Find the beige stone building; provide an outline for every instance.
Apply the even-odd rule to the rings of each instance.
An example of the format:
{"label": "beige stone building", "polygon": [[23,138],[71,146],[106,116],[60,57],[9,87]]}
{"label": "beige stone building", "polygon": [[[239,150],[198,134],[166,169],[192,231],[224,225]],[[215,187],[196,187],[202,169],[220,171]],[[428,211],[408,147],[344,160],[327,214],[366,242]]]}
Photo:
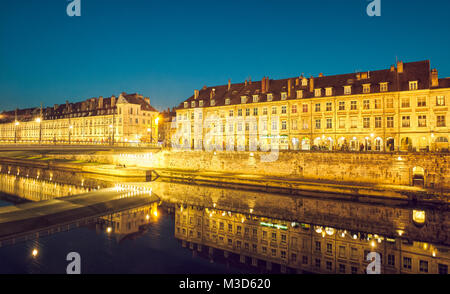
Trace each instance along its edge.
{"label": "beige stone building", "polygon": [[[205,246],[223,251],[226,256],[233,254],[239,256],[240,261],[255,266],[265,266],[268,270],[278,267],[284,272],[290,270],[305,272],[335,274],[364,274],[369,263],[366,259],[368,252],[378,252],[381,256],[381,274],[411,273],[422,274],[448,274],[448,267],[450,263],[450,257],[447,246],[437,246],[426,242],[410,241],[401,238],[401,232],[396,236],[382,236],[365,232],[350,231],[340,228],[326,227],[302,223],[294,223],[284,220],[226,211],[210,208],[177,205],[175,219],[175,237],[185,242],[189,242],[192,249],[196,246],[201,250],[206,250]],[[416,221],[420,223],[424,215],[419,211],[415,217]]]}
{"label": "beige stone building", "polygon": [[177,134],[173,141],[187,148],[215,148],[221,150],[267,150],[271,148],[297,150],[323,149],[328,150],[364,150],[368,151],[423,150],[441,151],[449,149],[449,135],[450,113],[448,109],[450,101],[450,78],[439,79],[437,69],[431,70],[429,61],[407,63],[399,62],[387,69],[330,76],[306,77],[302,76],[288,79],[274,80],[265,77],[262,81],[231,84],[212,87],[204,87],[177,107]]}
{"label": "beige stone building", "polygon": [[57,144],[89,144],[136,143],[146,143],[157,142],[158,134],[158,111],[150,105],[150,99],[139,94],[130,94],[122,93],[118,97],[112,96],[108,98],[99,97],[80,102],[59,105],[55,104],[54,107],[22,109],[14,111],[0,113],[0,143]]}

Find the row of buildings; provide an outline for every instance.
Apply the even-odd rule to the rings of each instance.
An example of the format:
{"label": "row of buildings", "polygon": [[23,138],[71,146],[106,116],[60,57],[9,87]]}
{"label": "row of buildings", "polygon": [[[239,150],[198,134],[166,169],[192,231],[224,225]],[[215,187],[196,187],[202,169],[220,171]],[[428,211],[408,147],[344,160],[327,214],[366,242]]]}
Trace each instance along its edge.
{"label": "row of buildings", "polygon": [[303,76],[278,80],[273,80],[267,77],[260,81],[255,82],[248,80],[243,83],[222,85],[195,90],[194,94],[176,108],[177,135],[173,143],[189,148],[216,148],[220,150],[252,150],[276,148],[284,150],[308,150],[312,149],[341,150],[389,151],[398,150],[448,150],[450,115],[448,109],[450,101],[450,78],[439,79],[437,69],[431,70],[429,61],[407,63],[399,62],[387,69],[330,76],[307,77]]}
{"label": "row of buildings", "polygon": [[139,94],[131,94],[121,93],[118,97],[114,96],[106,98],[101,97],[91,98],[81,102],[60,104],[52,107],[22,109],[0,113],[0,143],[26,143],[59,144],[63,143],[72,144],[84,144],[145,143],[157,142],[159,117],[158,111],[150,105],[150,99]]}
{"label": "row of buildings", "polygon": [[306,77],[302,75],[298,77],[276,80],[265,77],[260,81],[247,81],[240,83],[201,88],[174,109],[165,111],[160,115],[150,104],[150,99],[138,94],[122,94],[105,98],[92,98],[82,102],[57,105],[53,107],[24,109],[0,113],[0,143],[11,143],[68,143],[109,144],[117,142],[162,142],[166,145],[197,149],[240,150],[309,150],[313,149],[367,151],[421,150],[444,151],[449,149],[450,99],[450,78],[439,79],[437,70],[429,68],[431,63],[427,60],[408,63],[399,62],[387,69],[330,76]]}

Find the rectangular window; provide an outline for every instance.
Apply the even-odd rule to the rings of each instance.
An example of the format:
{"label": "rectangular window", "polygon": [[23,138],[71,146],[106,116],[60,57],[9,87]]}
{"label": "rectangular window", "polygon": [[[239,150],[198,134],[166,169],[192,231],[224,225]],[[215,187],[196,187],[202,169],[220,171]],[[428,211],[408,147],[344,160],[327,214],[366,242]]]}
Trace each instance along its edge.
{"label": "rectangular window", "polygon": [[287,108],[284,104],[281,108],[281,112],[282,114],[286,114],[287,112]]}
{"label": "rectangular window", "polygon": [[343,274],[345,274],[346,270],[346,266],[343,264],[339,264],[339,272]]}
{"label": "rectangular window", "polygon": [[307,119],[303,119],[302,122],[302,129],[305,130],[309,129],[308,119],[307,121]]}
{"label": "rectangular window", "polygon": [[370,109],[370,100],[364,100],[363,103],[363,109],[367,110]]}
{"label": "rectangular window", "polygon": [[437,96],[436,99],[436,106],[445,106],[445,97],[443,96]]}
{"label": "rectangular window", "polygon": [[357,128],[357,117],[351,117],[351,128]]}
{"label": "rectangular window", "polygon": [[292,105],[291,109],[292,113],[297,113],[297,105]]}
{"label": "rectangular window", "polygon": [[438,264],[438,273],[443,275],[447,275],[448,273],[448,265],[442,264]]}
{"label": "rectangular window", "polygon": [[446,125],[445,116],[443,115],[438,115],[437,118],[437,127],[445,127]]}
{"label": "rectangular window", "polygon": [[351,110],[357,110],[357,101],[351,101]]}
{"label": "rectangular window", "polygon": [[388,265],[394,267],[395,265],[395,255],[389,254],[388,257]]}
{"label": "rectangular window", "polygon": [[402,127],[407,128],[411,127],[410,126],[410,116],[402,116]]}
{"label": "rectangular window", "polygon": [[332,269],[332,262],[330,261],[326,261],[326,269],[329,271],[333,270]]}
{"label": "rectangular window", "polygon": [[332,103],[331,102],[327,102],[326,105],[326,111],[332,111]]}
{"label": "rectangular window", "polygon": [[426,115],[419,115],[418,118],[418,127],[426,127],[427,124]]}
{"label": "rectangular window", "polygon": [[302,107],[304,113],[307,113],[308,111],[308,104],[303,104]]}
{"label": "rectangular window", "polygon": [[258,115],[258,108],[254,108],[253,111],[253,115],[256,116]]}
{"label": "rectangular window", "polygon": [[270,93],[268,94],[267,95],[267,101],[272,101],[273,97],[274,96]]}
{"label": "rectangular window", "polygon": [[411,270],[412,266],[412,262],[411,258],[407,257],[404,257],[403,260],[403,268],[406,269]]}
{"label": "rectangular window", "polygon": [[345,117],[340,117],[339,120],[339,128],[345,128]]}
{"label": "rectangular window", "polygon": [[339,101],[339,110],[341,111],[345,110],[345,101]]}
{"label": "rectangular window", "polygon": [[321,107],[321,104],[320,103],[316,103],[315,106],[315,112],[320,112],[321,110],[320,111]]}
{"label": "rectangular window", "polygon": [[327,252],[328,254],[332,254],[332,244],[331,243],[327,243]]}
{"label": "rectangular window", "polygon": [[363,127],[366,128],[370,128],[370,117],[364,117],[363,120]]}
{"label": "rectangular window", "polygon": [[346,95],[350,95],[351,93],[351,86],[344,86],[344,94]]}
{"label": "rectangular window", "polygon": [[298,90],[297,92],[297,96],[298,100],[299,98],[303,98],[303,91],[302,90]]}
{"label": "rectangular window", "polygon": [[281,100],[286,100],[287,96],[287,93],[286,92],[282,92],[281,95]]}
{"label": "rectangular window", "polygon": [[418,97],[417,100],[417,107],[426,107],[426,97]]}
{"label": "rectangular window", "polygon": [[296,119],[292,119],[291,124],[291,126],[292,130],[297,130],[297,120]]}
{"label": "rectangular window", "polygon": [[380,83],[380,92],[384,92],[388,91],[388,83]]}
{"label": "rectangular window", "polygon": [[326,88],[326,96],[332,96],[332,88]]}
{"label": "rectangular window", "polygon": [[416,81],[413,81],[409,82],[409,90],[418,90],[418,82]]}
{"label": "rectangular window", "polygon": [[428,273],[428,262],[426,261],[420,260],[419,263],[419,268],[420,272],[427,273]]}
{"label": "rectangular window", "polygon": [[287,124],[285,120],[283,120],[282,123],[282,130],[286,130],[287,128]]}
{"label": "rectangular window", "polygon": [[370,84],[366,84],[364,85],[363,86],[363,93],[370,93]]}
{"label": "rectangular window", "polygon": [[345,258],[345,246],[339,246],[339,258]]}
{"label": "rectangular window", "polygon": [[328,118],[326,119],[327,125],[327,129],[331,129],[332,127],[332,118]]}
{"label": "rectangular window", "polygon": [[410,99],[408,98],[402,98],[401,103],[401,107],[404,108],[409,108],[410,106]]}
{"label": "rectangular window", "polygon": [[267,115],[268,113],[267,108],[263,108],[263,115]]}
{"label": "rectangular window", "polygon": [[257,95],[253,95],[253,102],[258,102],[259,100],[259,96]]}
{"label": "rectangular window", "polygon": [[250,116],[250,109],[248,108],[246,108],[246,116]]}
{"label": "rectangular window", "polygon": [[238,109],[238,115],[239,117],[242,116],[242,109]]}
{"label": "rectangular window", "polygon": [[386,101],[386,108],[392,108],[394,107],[393,98],[387,98]]}
{"label": "rectangular window", "polygon": [[389,128],[394,128],[394,117],[387,117],[386,120],[387,124],[386,122],[386,127]]}
{"label": "rectangular window", "polygon": [[272,130],[277,130],[277,121],[272,121]]}
{"label": "rectangular window", "polygon": [[229,110],[229,117],[233,117],[234,115],[234,114],[233,110]]}
{"label": "rectangular window", "polygon": [[315,89],[315,97],[320,97],[321,95],[321,89]]}
{"label": "rectangular window", "polygon": [[381,109],[381,99],[375,99],[374,102],[375,102],[374,107],[376,109]]}
{"label": "rectangular window", "polygon": [[320,119],[316,119],[315,122],[315,128],[317,129],[321,129],[321,120]]}
{"label": "rectangular window", "polygon": [[381,128],[382,126],[382,117],[375,117],[375,128]]}
{"label": "rectangular window", "polygon": [[277,107],[272,107],[272,114],[277,114]]}

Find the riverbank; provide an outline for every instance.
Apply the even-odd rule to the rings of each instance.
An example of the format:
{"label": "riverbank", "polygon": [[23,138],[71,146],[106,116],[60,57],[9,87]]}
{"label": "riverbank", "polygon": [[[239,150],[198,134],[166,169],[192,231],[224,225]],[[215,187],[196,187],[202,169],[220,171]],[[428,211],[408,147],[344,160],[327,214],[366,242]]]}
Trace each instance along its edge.
{"label": "riverbank", "polygon": [[[450,193],[447,189],[436,189],[405,185],[380,183],[340,181],[334,180],[303,178],[296,174],[280,176],[252,173],[221,171],[205,171],[197,169],[163,168],[156,165],[152,167],[145,167],[146,161],[141,159],[140,164],[133,163],[129,166],[122,164],[103,164],[104,160],[92,161],[92,157],[99,156],[105,157],[105,152],[89,154],[73,155],[69,157],[58,154],[44,154],[39,156],[22,154],[15,157],[0,157],[0,164],[4,166],[13,166],[32,167],[73,172],[81,172],[89,174],[93,177],[103,178],[109,177],[116,181],[148,181],[157,179],[167,182],[183,183],[260,192],[278,193],[316,197],[326,197],[340,199],[348,199],[366,202],[381,202],[390,200],[406,202],[449,203]],[[144,154],[136,155],[151,158],[155,155]],[[84,160],[79,156],[90,156],[90,160]],[[110,154],[111,158],[118,154]]]}

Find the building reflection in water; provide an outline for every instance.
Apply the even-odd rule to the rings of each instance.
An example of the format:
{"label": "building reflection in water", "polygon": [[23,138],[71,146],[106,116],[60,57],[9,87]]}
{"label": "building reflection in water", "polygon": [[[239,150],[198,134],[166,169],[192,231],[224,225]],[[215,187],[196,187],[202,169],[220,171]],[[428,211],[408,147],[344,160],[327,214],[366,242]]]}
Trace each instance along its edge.
{"label": "building reflection in water", "polygon": [[[244,213],[225,211],[212,207],[204,207],[188,205],[177,205],[175,215],[175,237],[182,241],[183,246],[189,245],[191,249],[201,251],[210,258],[217,255],[217,250],[227,258],[233,257],[243,264],[263,268],[269,272],[275,269],[284,272],[343,274],[364,274],[369,263],[366,259],[368,253],[374,251],[380,253],[382,260],[381,272],[387,274],[408,273],[433,274],[438,273],[447,274],[450,257],[447,246],[439,246],[425,242],[409,241],[401,237],[402,231],[398,232],[397,236],[383,236],[365,232],[351,231],[344,228],[325,227],[312,224],[294,222],[266,217],[253,215],[249,212]],[[417,211],[418,221],[422,221],[425,216],[423,211]]]}

